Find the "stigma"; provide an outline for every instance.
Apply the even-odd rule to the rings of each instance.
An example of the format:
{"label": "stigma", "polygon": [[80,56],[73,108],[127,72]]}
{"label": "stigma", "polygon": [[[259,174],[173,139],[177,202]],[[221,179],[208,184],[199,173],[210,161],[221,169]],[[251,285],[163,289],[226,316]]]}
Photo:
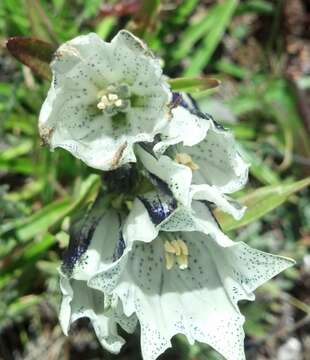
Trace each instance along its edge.
{"label": "stigma", "polygon": [[177,239],[170,241],[166,240],[164,244],[165,254],[166,265],[166,269],[169,270],[173,268],[176,263],[180,269],[183,270],[187,268],[188,266],[188,259],[189,253],[188,248],[186,244],[183,240],[179,239]]}

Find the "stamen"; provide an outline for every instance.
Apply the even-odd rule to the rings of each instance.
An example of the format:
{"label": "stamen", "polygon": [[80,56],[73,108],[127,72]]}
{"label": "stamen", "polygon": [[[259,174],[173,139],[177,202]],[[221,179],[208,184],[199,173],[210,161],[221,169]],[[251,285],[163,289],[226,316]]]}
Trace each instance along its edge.
{"label": "stamen", "polygon": [[171,270],[173,267],[175,263],[174,255],[170,253],[166,252],[165,255],[166,264],[166,268],[167,270]]}
{"label": "stamen", "polygon": [[175,252],[176,256],[180,256],[181,254],[181,249],[179,245],[178,240],[173,240],[171,243],[171,244],[175,250]]}
{"label": "stamen", "polygon": [[186,255],[187,257],[189,254],[188,248],[186,244],[183,240],[180,239],[179,238],[178,243],[181,249],[182,254]]}
{"label": "stamen", "polygon": [[165,241],[164,247],[166,252],[173,254],[175,254],[175,249],[169,241]]}
{"label": "stamen", "polygon": [[117,99],[119,100],[116,100],[114,104],[115,104],[116,107],[121,107],[123,105],[123,101],[121,99]]}
{"label": "stamen", "polygon": [[187,246],[185,242],[181,239],[174,239],[176,240],[169,241],[165,241],[164,246],[165,252],[166,266],[167,270],[171,270],[175,263],[175,260],[179,266],[180,270],[186,269],[188,266],[188,261],[189,251]]}
{"label": "stamen", "polygon": [[131,107],[130,98],[130,94],[128,86],[123,84],[124,85],[117,86],[113,85],[109,85],[106,89],[99,91],[97,95],[98,101],[97,108],[105,112],[109,115],[114,115],[119,112],[125,112]]}
{"label": "stamen", "polygon": [[175,159],[177,163],[187,166],[193,171],[195,171],[199,169],[199,166],[195,163],[190,155],[185,153],[179,153],[177,154]]}
{"label": "stamen", "polygon": [[111,103],[116,101],[117,99],[118,101],[118,96],[116,94],[112,93],[110,93],[109,95],[108,93],[108,98]]}
{"label": "stamen", "polygon": [[183,270],[187,268],[188,268],[188,256],[184,254],[181,255],[176,258],[180,269]]}

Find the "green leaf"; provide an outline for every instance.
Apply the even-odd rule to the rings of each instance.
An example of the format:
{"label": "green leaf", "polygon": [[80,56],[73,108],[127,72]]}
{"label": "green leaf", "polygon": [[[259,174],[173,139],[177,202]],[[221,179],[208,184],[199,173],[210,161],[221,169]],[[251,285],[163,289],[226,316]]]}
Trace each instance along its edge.
{"label": "green leaf", "polygon": [[282,204],[293,194],[301,190],[310,185],[310,177],[309,177],[302,180],[289,184],[274,185],[260,188],[237,200],[247,207],[247,211],[240,221],[235,220],[229,215],[220,211],[215,212],[216,217],[225,232],[226,231],[233,230],[248,224],[260,218],[277,207]]}
{"label": "green leaf", "polygon": [[26,295],[20,298],[13,303],[9,305],[6,316],[9,318],[13,318],[24,313],[25,311],[33,309],[33,307],[43,301],[42,297],[38,295],[30,294],[32,295]]}
{"label": "green leaf", "polygon": [[50,42],[57,44],[57,38],[53,30],[53,26],[50,21],[44,9],[41,4],[39,0],[25,0],[24,3],[27,12],[33,35],[45,41]]}
{"label": "green leaf", "polygon": [[203,69],[209,62],[213,54],[220,42],[227,27],[230,22],[236,8],[238,4],[238,0],[226,0],[217,5],[216,6],[217,11],[212,14],[212,26],[208,33],[204,37],[201,44],[191,57],[190,65],[185,71],[184,75],[189,76],[194,75],[201,72]]}
{"label": "green leaf", "polygon": [[173,91],[182,91],[191,93],[204,91],[206,90],[213,89],[219,86],[220,85],[220,81],[214,78],[209,77],[205,76],[206,77],[190,77],[186,78],[186,77],[181,78],[169,79],[168,81]]}
{"label": "green leaf", "polygon": [[242,151],[243,155],[246,160],[251,164],[250,169],[250,171],[251,175],[261,182],[264,185],[275,185],[280,183],[280,178],[277,172],[274,170],[265,162],[263,160],[254,150],[246,149],[243,146]]}
{"label": "green leaf", "polygon": [[6,162],[19,157],[28,153],[32,150],[33,146],[33,142],[30,140],[22,140],[15,146],[7,148],[9,149],[3,150],[0,154],[0,162]]}
{"label": "green leaf", "polygon": [[96,27],[96,33],[103,39],[107,39],[110,34],[112,31],[117,21],[117,18],[113,16],[106,16]]}
{"label": "green leaf", "polygon": [[34,262],[44,254],[50,247],[54,245],[56,241],[54,236],[48,233],[43,236],[43,238],[36,242],[27,244],[23,249],[22,253],[18,252],[15,255],[10,261],[9,264],[1,269],[0,272],[1,277],[9,273],[10,273],[18,268],[28,265]]}
{"label": "green leaf", "polygon": [[15,221],[11,223],[4,224],[0,229],[0,235],[4,235],[9,232],[13,233],[14,237],[23,242],[25,242],[38,235],[43,233],[57,225],[67,216],[68,216],[77,209],[91,196],[98,190],[100,183],[100,178],[96,175],[90,175],[81,185],[79,189],[79,193],[77,197],[73,202],[68,198],[56,201],[48,205],[28,218]]}
{"label": "green leaf", "polygon": [[171,20],[175,23],[182,23],[195,9],[199,4],[199,0],[184,0],[174,9],[173,16],[172,18],[171,16]]}
{"label": "green leaf", "polygon": [[13,37],[7,40],[6,46],[10,53],[18,60],[22,63],[28,66],[39,75],[46,79],[51,80],[51,72],[48,64],[52,61],[53,55],[57,48],[57,46],[51,44],[38,39],[33,38],[21,37]]}
{"label": "green leaf", "polygon": [[273,3],[269,1],[261,0],[248,0],[248,1],[239,5],[236,11],[236,15],[242,15],[249,12],[257,14],[265,14],[269,15],[272,14],[275,9],[273,8],[275,7]]}
{"label": "green leaf", "polygon": [[213,6],[202,18],[202,19],[190,24],[180,35],[176,47],[173,51],[173,57],[176,62],[178,62],[186,56],[189,55],[194,46],[207,32],[211,30],[214,24],[218,8],[217,6]]}

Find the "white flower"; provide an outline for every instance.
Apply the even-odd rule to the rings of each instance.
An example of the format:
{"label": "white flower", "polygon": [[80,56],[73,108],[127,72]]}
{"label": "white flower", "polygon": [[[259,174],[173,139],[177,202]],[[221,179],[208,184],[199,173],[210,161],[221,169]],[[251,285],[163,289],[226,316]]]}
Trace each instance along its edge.
{"label": "white flower", "polygon": [[153,141],[154,136],[167,124],[169,116],[170,90],[162,75],[162,70],[157,59],[155,59],[144,43],[127,31],[122,30],[108,43],[99,38],[96,34],[92,33],[74,38],[59,47],[51,64],[53,79],[50,90],[41,110],[39,120],[39,131],[44,142],[49,144],[51,148],[61,147],[69,151],[76,157],[81,159],[89,166],[103,170],[108,170],[116,168],[128,162],[132,162],[136,159],[133,150],[133,143],[144,141],[148,142]]}
{"label": "white flower", "polygon": [[[117,328],[117,323],[127,332],[131,333],[136,329],[137,320],[135,316],[128,317],[124,315],[122,305],[116,296],[104,294],[88,286],[89,279],[97,273],[103,264],[113,262],[117,257],[116,251],[122,252],[122,240],[120,230],[120,225],[118,216],[114,210],[107,211],[102,205],[103,204],[96,202],[89,215],[78,224],[77,229],[71,230],[70,245],[65,257],[62,267],[59,271],[60,275],[60,287],[62,294],[62,299],[59,317],[61,326],[65,335],[67,335],[71,324],[80,318],[85,317],[89,318],[92,324],[99,341],[104,348],[113,353],[118,353],[125,342],[123,338],[118,335]],[[117,243],[119,247],[115,250]]]}
{"label": "white flower", "polygon": [[[140,323],[142,355],[144,360],[154,360],[171,345],[170,339],[176,334],[183,333],[191,344],[197,341],[208,343],[228,360],[244,360],[243,340],[244,334],[242,327],[244,320],[238,308],[238,301],[245,299],[254,300],[253,290],[280,272],[293,264],[292,260],[255,250],[241,242],[235,244],[221,232],[206,205],[198,201],[193,202],[192,210],[184,207],[177,208],[176,202],[168,197],[161,198],[160,194],[149,194],[136,199],[132,210],[126,221],[123,231],[126,247],[121,256],[111,263],[103,263],[100,270],[88,281],[88,285],[106,294],[117,295],[121,300],[125,315],[130,316],[136,315]],[[118,248],[117,241],[112,242],[110,237],[109,242],[101,245]]]}
{"label": "white flower", "polygon": [[153,151],[146,151],[146,147],[137,149],[137,153],[144,166],[149,172],[165,182],[176,198],[185,206],[189,204],[189,199],[206,200],[217,205],[220,209],[233,215],[237,219],[241,219],[246,209],[226,195],[241,189],[247,181],[249,164],[244,161],[239,152],[238,146],[232,134],[214,121],[211,116],[202,113],[190,103],[184,101],[184,96],[179,95],[181,104],[172,110],[172,119],[162,132],[162,139],[154,146]]}

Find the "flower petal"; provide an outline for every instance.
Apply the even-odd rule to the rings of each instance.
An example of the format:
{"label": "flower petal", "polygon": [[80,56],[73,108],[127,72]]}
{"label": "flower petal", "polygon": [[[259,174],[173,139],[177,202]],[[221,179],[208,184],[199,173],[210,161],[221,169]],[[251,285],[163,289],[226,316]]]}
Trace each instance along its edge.
{"label": "flower petal", "polygon": [[125,222],[123,230],[123,235],[127,246],[130,246],[130,239],[134,238],[140,241],[150,242],[157,236],[158,232],[147,211],[141,200],[135,199],[132,209]]}
{"label": "flower petal", "polygon": [[104,295],[100,292],[96,290],[88,288],[85,281],[70,280],[61,274],[60,282],[63,295],[59,317],[61,326],[65,334],[68,335],[68,331],[71,324],[79,318],[86,317],[90,319],[94,328],[96,334],[102,346],[109,351],[116,354],[118,353],[125,342],[117,333],[117,323],[113,317],[109,317],[104,314]]}
{"label": "flower petal", "polygon": [[[196,294],[193,293],[194,289],[187,289],[190,295],[190,299],[186,295],[187,291],[179,288],[186,284],[176,274],[181,271],[172,269],[170,272],[166,270],[163,263],[163,252],[158,241],[156,246],[155,242],[150,245],[136,245],[134,249],[134,255],[129,261],[120,283],[116,290],[122,301],[126,314],[136,313],[140,322],[141,330],[141,338],[142,352],[144,360],[155,360],[170,344],[170,338],[177,333],[185,333],[192,342],[195,337],[195,329],[198,329],[197,320],[203,318],[205,313],[209,313],[206,309],[214,309],[214,304],[218,304],[219,299],[222,301],[224,290],[218,298],[207,296],[207,302],[202,301],[198,289]],[[209,324],[215,325],[213,320],[219,317],[213,315],[213,317],[208,317]],[[189,301],[190,306],[188,310],[186,304]],[[196,310],[198,311],[194,319],[193,316]],[[231,303],[226,300],[227,304],[231,307]],[[223,309],[218,313],[223,315]],[[203,312],[202,310],[201,301],[203,304]]]}
{"label": "flower petal", "polygon": [[76,280],[83,280],[87,281],[92,275],[98,271],[103,264],[111,262],[120,256],[124,249],[124,243],[122,237],[120,216],[113,210],[108,210],[102,209],[99,202],[90,214],[77,229],[71,232],[69,247],[64,257],[64,261],[62,267],[62,271]]}
{"label": "flower petal", "polygon": [[168,187],[173,194],[176,200],[180,201],[184,206],[189,206],[190,202],[189,192],[191,183],[192,175],[191,171],[188,167],[179,164],[171,159],[165,155],[160,156],[158,159],[139,146],[136,150],[137,155],[144,166],[149,172],[157,177],[166,183]]}
{"label": "flower petal", "polygon": [[[133,214],[137,217],[137,222],[129,232],[125,230],[127,247],[121,258],[97,272],[88,282],[89,286],[105,293],[116,294],[121,300],[126,317],[136,314],[141,326],[141,346],[144,360],[155,360],[166,348],[171,346],[170,339],[177,333],[185,334],[190,342],[199,341],[206,342],[229,360],[244,360],[243,343],[244,336],[242,326],[244,320],[237,305],[239,300],[254,300],[253,290],[280,272],[293,264],[292,260],[255,250],[243,243],[235,243],[222,233],[207,206],[202,202],[194,201],[192,210],[181,206],[160,224],[149,223],[152,236],[149,235],[149,231],[133,231],[138,228],[138,220],[144,218],[143,212],[147,212],[142,206],[142,202],[137,201],[135,205],[136,209]],[[188,249],[188,268],[183,270],[175,266],[171,270],[166,270],[165,257],[165,242],[174,238],[183,240]],[[162,231],[153,241],[149,242],[156,234],[155,228]],[[175,232],[179,230],[187,230],[182,232]]]}
{"label": "flower petal", "polygon": [[243,340],[244,336],[242,326],[244,320],[237,306],[237,302],[242,299],[254,300],[252,291],[258,286],[292,264],[291,260],[260,252],[252,249],[243,243],[231,244],[227,247],[222,246],[200,233],[192,233],[188,232],[176,235],[186,243],[189,250],[189,267],[185,270],[181,270],[176,267],[170,270],[166,270],[164,262],[164,234],[160,236],[150,244],[135,243],[130,256],[118,284],[114,290],[122,301],[126,316],[136,313],[140,323],[142,352],[144,360],[155,360],[166,348],[171,346],[170,340],[175,334],[180,333],[186,335],[191,344],[195,340],[207,343],[218,351],[229,360],[237,360],[244,359],[243,346]]}
{"label": "flower petal", "polygon": [[[44,142],[52,148],[61,147],[67,150],[90,166],[103,170],[109,170],[114,169],[126,163],[137,161],[132,147],[134,143],[143,141],[148,142],[153,141],[154,137],[167,123],[169,115],[168,105],[171,97],[170,89],[162,75],[162,70],[158,62],[146,48],[141,41],[126,31],[120,31],[110,43],[106,43],[95,34],[80,36],[60,46],[51,65],[53,73],[53,81],[47,97],[41,109],[39,120],[39,131]],[[109,86],[116,87],[125,85],[129,90],[130,99],[126,100],[131,104],[126,111],[119,110],[116,114],[120,116],[98,109],[98,94],[108,91]],[[138,98],[143,101],[136,104],[131,98]]]}
{"label": "flower petal", "polygon": [[204,184],[199,185],[192,185],[191,190],[191,198],[194,200],[205,200],[214,204],[221,210],[230,214],[237,220],[241,219],[244,214],[246,210],[246,207],[241,205],[241,204],[225,195],[221,193],[217,186]]}
{"label": "flower petal", "polygon": [[244,161],[239,152],[237,144],[232,133],[218,126],[211,120],[207,123],[211,124],[207,134],[203,141],[193,147],[188,147],[186,146],[180,150],[190,155],[195,163],[199,166],[199,170],[193,173],[193,183],[198,184],[206,184],[215,186],[223,193],[232,193],[241,189],[245,184],[247,180],[249,164]]}
{"label": "flower petal", "polygon": [[193,114],[188,110],[182,106],[178,106],[171,110],[172,117],[167,126],[163,129],[162,134],[162,140],[155,145],[154,148],[155,153],[159,154],[163,154],[166,149],[171,145],[174,145],[182,142],[184,146],[192,146],[202,141],[205,137],[210,126],[210,122]]}

